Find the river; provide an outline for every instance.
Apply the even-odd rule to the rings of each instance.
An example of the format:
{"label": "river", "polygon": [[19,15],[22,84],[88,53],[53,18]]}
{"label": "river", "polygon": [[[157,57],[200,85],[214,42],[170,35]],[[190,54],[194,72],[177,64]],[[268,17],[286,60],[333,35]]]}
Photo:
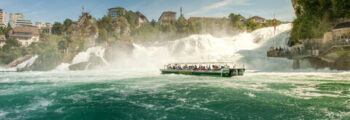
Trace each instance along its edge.
{"label": "river", "polygon": [[[302,69],[298,70],[291,69],[292,61],[285,59],[266,58],[266,51],[272,44],[272,40],[279,40],[278,45],[285,48],[287,39],[288,41],[291,24],[285,24],[278,27],[277,35],[273,36],[273,27],[265,28],[249,33],[243,33],[233,36],[218,38],[208,35],[195,35],[185,38],[152,46],[144,46],[140,44],[135,44],[135,50],[131,56],[121,58],[114,63],[109,63],[104,67],[95,70],[73,71],[66,70],[70,63],[64,63],[55,70],[43,72],[32,71],[24,72],[0,73],[0,119],[13,119],[17,120],[28,119],[60,120],[65,119],[69,120],[82,119],[86,120],[123,119],[156,119],[160,120],[167,119],[207,119],[211,120],[220,119],[264,119],[268,120],[275,119],[350,119],[350,73],[345,71],[335,71],[326,69],[316,70],[310,68],[308,62],[302,63]],[[201,62],[203,61],[233,61],[239,64],[243,64],[248,69],[244,76],[228,78],[201,76],[177,75],[161,75],[159,69],[164,64],[171,62]],[[102,56],[103,48],[98,47],[90,49],[73,59],[77,62],[87,60],[91,52],[97,51],[98,55]]]}
{"label": "river", "polygon": [[177,75],[161,75],[156,71],[79,71],[77,72],[35,72],[13,73],[1,73],[0,82],[0,119],[48,119],[52,120],[71,119],[82,119],[86,120],[103,119],[214,119],[323,119],[350,119],[350,75],[346,72],[327,73],[323,72],[311,72],[279,73],[247,72],[245,76],[230,78]]}

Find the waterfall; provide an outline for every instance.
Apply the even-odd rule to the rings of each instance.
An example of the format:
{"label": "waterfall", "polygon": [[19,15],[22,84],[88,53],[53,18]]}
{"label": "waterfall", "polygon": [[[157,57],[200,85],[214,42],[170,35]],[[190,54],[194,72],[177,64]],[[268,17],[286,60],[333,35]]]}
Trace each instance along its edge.
{"label": "waterfall", "polygon": [[[85,51],[81,52],[74,57],[71,63],[61,63],[61,64],[57,66],[55,70],[59,70],[60,71],[65,70],[69,70],[69,66],[72,65],[84,62],[88,62],[92,54],[93,55],[94,55],[100,58],[101,58],[101,59],[105,65],[108,65],[109,64],[104,57],[105,52],[105,48],[101,46],[96,46],[94,47],[89,48]],[[88,67],[89,66],[85,67],[88,68]]]}
{"label": "waterfall", "polygon": [[33,66],[33,64],[36,60],[38,57],[38,55],[36,55],[27,60],[21,63],[16,66],[17,69],[21,69],[26,67],[30,67],[32,64]]}
{"label": "waterfall", "polygon": [[142,69],[157,70],[163,67],[164,64],[176,62],[234,62],[237,64],[244,64],[248,69],[265,71],[276,70],[291,70],[292,61],[285,59],[266,58],[266,53],[273,44],[273,40],[277,40],[277,45],[284,48],[288,47],[287,42],[289,39],[289,35],[292,25],[290,24],[283,24],[277,27],[276,35],[274,35],[274,28],[272,27],[263,28],[252,32],[243,32],[233,36],[219,37],[215,37],[209,34],[194,35],[176,40],[164,42],[158,45],[148,46],[144,46],[140,44],[134,44],[134,48],[133,54],[126,58],[122,58],[115,64],[109,67],[112,69]]}
{"label": "waterfall", "polygon": [[19,64],[15,67],[9,68],[1,68],[0,66],[0,71],[5,72],[12,72],[10,71],[14,72],[18,70],[19,69],[21,69],[32,66],[38,57],[38,55],[34,55],[34,56],[27,60]]}
{"label": "waterfall", "polygon": [[92,53],[94,55],[101,58],[105,64],[109,64],[108,63],[104,58],[105,50],[106,49],[100,46],[95,46],[97,47],[92,47],[87,49],[86,51],[82,52],[81,52],[74,57],[71,64],[75,64],[79,63],[84,62],[90,61],[89,60],[91,56]]}
{"label": "waterfall", "polygon": [[[292,61],[287,59],[269,58],[266,55],[267,50],[273,45],[273,41],[277,40],[277,46],[284,48],[288,48],[287,43],[289,39],[289,35],[292,25],[290,24],[282,24],[277,27],[276,35],[274,35],[274,28],[270,27],[259,29],[252,32],[243,32],[236,35],[221,37],[215,37],[209,34],[191,35],[191,36],[171,41],[163,41],[150,46],[144,46],[141,44],[134,44],[134,49],[132,54],[121,57],[119,57],[117,61],[112,64],[110,64],[103,58],[105,50],[105,48],[99,46],[90,48],[76,55],[71,63],[63,63],[56,68],[56,70],[67,70],[70,65],[89,61],[91,54],[100,57],[107,66],[105,67],[111,69],[133,70],[137,69],[138,70],[142,69],[152,71],[157,71],[166,64],[176,62],[234,62],[238,65],[244,65],[248,70],[271,71],[292,70]],[[87,69],[89,66],[86,66]]]}

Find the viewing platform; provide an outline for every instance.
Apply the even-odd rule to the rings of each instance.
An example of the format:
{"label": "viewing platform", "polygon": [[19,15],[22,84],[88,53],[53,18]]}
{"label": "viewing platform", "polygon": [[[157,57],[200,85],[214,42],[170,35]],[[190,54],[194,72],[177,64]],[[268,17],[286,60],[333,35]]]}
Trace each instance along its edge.
{"label": "viewing platform", "polygon": [[300,68],[300,60],[305,59],[313,58],[317,58],[327,62],[331,61],[324,58],[322,57],[333,52],[339,51],[341,50],[350,49],[350,40],[348,39],[341,39],[339,40],[334,40],[330,42],[320,45],[316,45],[311,43],[303,44],[296,45],[290,48],[284,48],[276,47],[278,48],[271,47],[267,52],[267,56],[270,57],[285,58],[294,60],[293,61],[293,68],[297,69]]}

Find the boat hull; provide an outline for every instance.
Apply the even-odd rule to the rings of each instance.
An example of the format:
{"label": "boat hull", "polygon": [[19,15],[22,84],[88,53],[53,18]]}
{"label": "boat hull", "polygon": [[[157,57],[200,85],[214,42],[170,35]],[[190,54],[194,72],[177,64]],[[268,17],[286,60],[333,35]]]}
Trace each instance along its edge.
{"label": "boat hull", "polygon": [[228,70],[214,71],[202,71],[198,70],[200,71],[186,70],[161,70],[162,74],[176,74],[191,75],[195,75],[212,76],[228,77],[237,76],[243,76],[243,75],[245,71],[245,69],[232,69]]}

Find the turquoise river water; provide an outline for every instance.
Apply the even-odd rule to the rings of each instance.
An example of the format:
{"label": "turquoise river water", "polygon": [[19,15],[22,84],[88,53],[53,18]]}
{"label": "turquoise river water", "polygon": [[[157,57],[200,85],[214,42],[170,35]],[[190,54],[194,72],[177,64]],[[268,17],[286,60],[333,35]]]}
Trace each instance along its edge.
{"label": "turquoise river water", "polygon": [[136,119],[159,120],[168,119],[172,120],[187,119],[197,120],[202,119],[214,120],[219,119],[240,119],[244,120],[249,119],[269,120],[276,119],[350,119],[350,74],[346,72],[311,72],[307,73],[301,72],[273,73],[255,72],[247,72],[245,76],[229,78],[198,76],[174,75],[162,75],[157,71],[120,71],[117,70],[113,71],[43,72],[0,73],[0,119],[10,119],[20,120],[24,119],[35,120],[79,120],[77,119],[85,120]]}

